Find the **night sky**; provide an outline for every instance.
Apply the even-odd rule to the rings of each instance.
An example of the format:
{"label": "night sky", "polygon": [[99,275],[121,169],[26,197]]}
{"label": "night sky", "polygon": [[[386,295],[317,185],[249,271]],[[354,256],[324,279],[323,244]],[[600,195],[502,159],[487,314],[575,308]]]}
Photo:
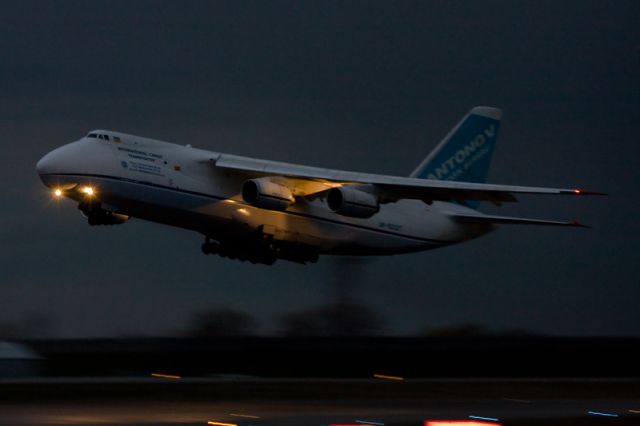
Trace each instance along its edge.
{"label": "night sky", "polygon": [[[461,2],[443,1],[393,2],[187,2],[4,2],[0,8],[0,125],[3,153],[0,157],[0,330],[14,328],[30,336],[73,337],[155,335],[178,335],[188,327],[195,313],[228,309],[252,316],[255,334],[282,334],[282,318],[346,299],[362,304],[379,316],[379,335],[406,335],[469,324],[497,333],[517,329],[552,335],[640,336],[639,195],[640,171],[640,4],[636,1]],[[522,196],[519,203],[502,207],[482,206],[484,212],[563,220],[577,218],[593,230],[505,226],[483,238],[431,252],[347,262],[326,256],[310,267],[280,261],[272,267],[251,265],[200,254],[201,235],[134,219],[122,226],[90,227],[71,201],[55,204],[36,174],[35,163],[47,152],[100,127],[217,151],[318,166],[407,176],[464,113],[476,105],[497,106],[505,111],[489,181],[493,183],[582,188],[610,193],[607,198]]]}

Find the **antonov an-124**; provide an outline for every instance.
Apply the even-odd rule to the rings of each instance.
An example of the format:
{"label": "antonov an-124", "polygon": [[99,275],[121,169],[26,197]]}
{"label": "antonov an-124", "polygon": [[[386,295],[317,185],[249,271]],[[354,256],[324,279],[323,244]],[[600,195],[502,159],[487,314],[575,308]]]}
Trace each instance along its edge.
{"label": "antonov an-124", "polygon": [[499,204],[516,201],[516,194],[588,195],[596,193],[570,189],[485,184],[500,125],[501,110],[490,107],[475,107],[470,110],[408,177],[333,170],[231,155],[105,130],[90,131],[85,137],[49,152],[37,164],[37,173],[55,197],[74,200],[90,225],[120,225],[132,217],[196,231],[204,236],[202,253],[270,265],[279,259],[301,263],[316,262],[320,255],[390,255],[423,251],[469,240],[490,232],[500,224],[524,224],[581,227],[576,221],[554,221],[483,214],[477,208],[480,201]]}

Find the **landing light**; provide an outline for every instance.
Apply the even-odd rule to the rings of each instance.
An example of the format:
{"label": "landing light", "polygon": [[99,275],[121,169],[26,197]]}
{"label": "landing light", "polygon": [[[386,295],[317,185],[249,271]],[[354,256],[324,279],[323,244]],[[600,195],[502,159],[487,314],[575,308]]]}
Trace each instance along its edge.
{"label": "landing light", "polygon": [[54,192],[54,196],[57,197],[61,197],[63,193],[61,189],[55,189]]}
{"label": "landing light", "polygon": [[94,194],[94,190],[93,188],[89,186],[84,186],[86,187],[81,188],[81,192],[85,193],[86,195],[90,196]]}

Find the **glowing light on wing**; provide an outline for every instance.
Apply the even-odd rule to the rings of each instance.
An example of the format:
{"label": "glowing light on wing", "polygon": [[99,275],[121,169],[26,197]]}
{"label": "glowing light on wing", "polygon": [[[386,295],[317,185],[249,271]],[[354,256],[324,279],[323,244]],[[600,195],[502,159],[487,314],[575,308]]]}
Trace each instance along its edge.
{"label": "glowing light on wing", "polygon": [[208,421],[207,423],[208,425],[221,426],[238,426],[237,424],[231,423],[227,423],[211,421]]}
{"label": "glowing light on wing", "polygon": [[61,197],[63,193],[62,194],[62,190],[58,188],[59,189],[55,189],[54,194],[55,197]]}

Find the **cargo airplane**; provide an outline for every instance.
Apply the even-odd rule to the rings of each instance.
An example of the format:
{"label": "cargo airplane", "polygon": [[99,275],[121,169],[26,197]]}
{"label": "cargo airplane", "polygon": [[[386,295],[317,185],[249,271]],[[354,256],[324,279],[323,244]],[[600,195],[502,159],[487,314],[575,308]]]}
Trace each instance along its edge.
{"label": "cargo airplane", "polygon": [[75,201],[90,225],[115,225],[137,218],[201,232],[205,239],[201,247],[203,253],[269,265],[280,259],[302,263],[317,262],[319,255],[388,255],[423,251],[469,240],[490,232],[499,224],[522,224],[568,226],[584,226],[574,221],[554,221],[482,214],[476,207],[483,200],[497,205],[516,201],[516,194],[539,194],[580,195],[593,194],[581,190],[485,184],[500,125],[501,110],[490,107],[475,107],[470,110],[408,177],[343,171],[270,161],[214,152],[106,130],[91,131],[85,137],[49,152],[37,164],[37,172],[56,197],[66,197]]}

